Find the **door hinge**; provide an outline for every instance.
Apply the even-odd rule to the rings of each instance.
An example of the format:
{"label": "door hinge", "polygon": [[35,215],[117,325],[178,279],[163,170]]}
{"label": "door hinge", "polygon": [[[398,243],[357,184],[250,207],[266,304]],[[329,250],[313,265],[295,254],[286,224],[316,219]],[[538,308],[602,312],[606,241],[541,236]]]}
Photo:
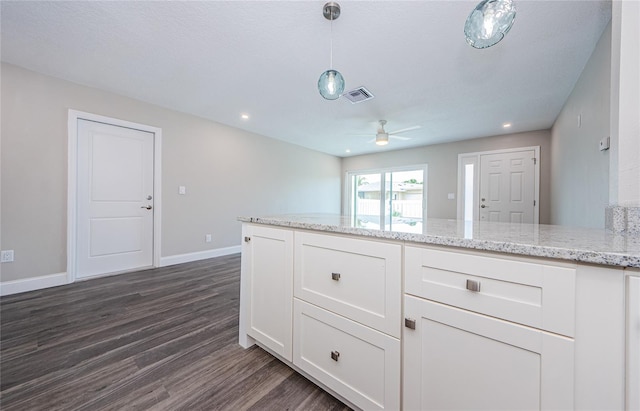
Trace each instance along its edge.
{"label": "door hinge", "polygon": [[246,243],[250,242],[251,238],[252,237],[246,236],[245,235],[244,240]]}
{"label": "door hinge", "polygon": [[536,200],[534,200],[533,203],[534,206],[536,206]]}
{"label": "door hinge", "polygon": [[535,158],[532,158],[532,159],[534,163],[535,166],[537,163],[537,158],[533,157]]}

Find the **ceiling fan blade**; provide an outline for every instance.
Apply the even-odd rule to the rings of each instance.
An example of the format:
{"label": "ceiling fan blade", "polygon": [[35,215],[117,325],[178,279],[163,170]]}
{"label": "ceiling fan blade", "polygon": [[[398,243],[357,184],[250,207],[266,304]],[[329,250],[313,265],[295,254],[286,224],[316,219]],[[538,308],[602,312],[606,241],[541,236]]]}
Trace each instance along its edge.
{"label": "ceiling fan blade", "polygon": [[400,136],[389,134],[389,137],[399,140],[411,140],[411,138],[410,137],[406,137]]}
{"label": "ceiling fan blade", "polygon": [[414,130],[419,129],[422,127],[418,125],[416,126],[414,126],[406,128],[399,130],[397,130],[393,132],[389,132],[389,134],[396,134],[405,132]]}
{"label": "ceiling fan blade", "polygon": [[376,139],[374,138],[372,139],[367,141],[367,143],[372,143],[376,141]]}

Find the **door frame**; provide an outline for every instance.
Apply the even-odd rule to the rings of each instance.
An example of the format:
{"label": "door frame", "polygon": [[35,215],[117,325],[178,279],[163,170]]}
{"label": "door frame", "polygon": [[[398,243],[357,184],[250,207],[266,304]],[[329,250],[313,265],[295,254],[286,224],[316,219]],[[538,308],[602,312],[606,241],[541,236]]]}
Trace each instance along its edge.
{"label": "door frame", "polygon": [[[68,116],[68,178],[67,201],[67,282],[71,283],[76,280],[77,266],[76,256],[77,252],[77,218],[78,200],[77,195],[78,131],[77,125],[79,120],[86,120],[148,132],[154,134],[154,164],[153,169],[154,181],[153,188],[154,206],[153,229],[153,267],[159,267],[161,254],[161,163],[162,141],[162,129],[157,127],[132,122],[81,111],[69,109]],[[115,273],[106,273],[110,275]]]}
{"label": "door frame", "polygon": [[[465,201],[464,194],[465,189],[464,184],[464,165],[471,162],[464,160],[475,159],[472,163],[475,165],[474,170],[474,196],[479,198],[480,164],[480,157],[484,155],[500,154],[523,151],[534,151],[534,156],[536,160],[534,166],[534,199],[535,203],[533,212],[534,216],[533,224],[539,224],[540,206],[540,146],[530,146],[528,147],[518,147],[505,149],[476,152],[458,154],[457,185],[457,220],[464,220],[464,205]],[[474,221],[479,221],[479,208],[475,208],[473,213],[474,217]]]}

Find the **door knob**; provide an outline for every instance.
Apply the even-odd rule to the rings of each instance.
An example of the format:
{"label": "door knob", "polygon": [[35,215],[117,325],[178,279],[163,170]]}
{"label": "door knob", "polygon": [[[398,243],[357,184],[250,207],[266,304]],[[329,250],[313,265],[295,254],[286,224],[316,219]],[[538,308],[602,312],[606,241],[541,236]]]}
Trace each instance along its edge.
{"label": "door knob", "polygon": [[479,207],[484,208],[486,208],[489,207],[484,204],[483,204]]}
{"label": "door knob", "polygon": [[140,207],[148,210],[151,210],[152,208],[152,206],[150,205],[146,205],[148,206],[142,206]]}

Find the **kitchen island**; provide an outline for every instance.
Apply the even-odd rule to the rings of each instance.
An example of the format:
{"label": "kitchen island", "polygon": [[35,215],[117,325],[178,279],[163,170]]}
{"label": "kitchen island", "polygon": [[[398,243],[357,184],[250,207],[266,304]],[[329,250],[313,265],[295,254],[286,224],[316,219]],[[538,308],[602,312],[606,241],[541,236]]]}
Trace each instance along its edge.
{"label": "kitchen island", "polygon": [[638,376],[629,364],[634,364],[634,327],[625,322],[634,307],[629,305],[628,284],[638,279],[640,264],[640,238],[601,230],[543,225],[514,224],[428,219],[417,233],[360,228],[344,215],[302,215],[243,217],[243,241],[240,324],[240,344],[246,348],[255,342],[353,407],[365,409],[436,409],[449,408],[478,409],[624,409],[633,405],[633,387]]}

